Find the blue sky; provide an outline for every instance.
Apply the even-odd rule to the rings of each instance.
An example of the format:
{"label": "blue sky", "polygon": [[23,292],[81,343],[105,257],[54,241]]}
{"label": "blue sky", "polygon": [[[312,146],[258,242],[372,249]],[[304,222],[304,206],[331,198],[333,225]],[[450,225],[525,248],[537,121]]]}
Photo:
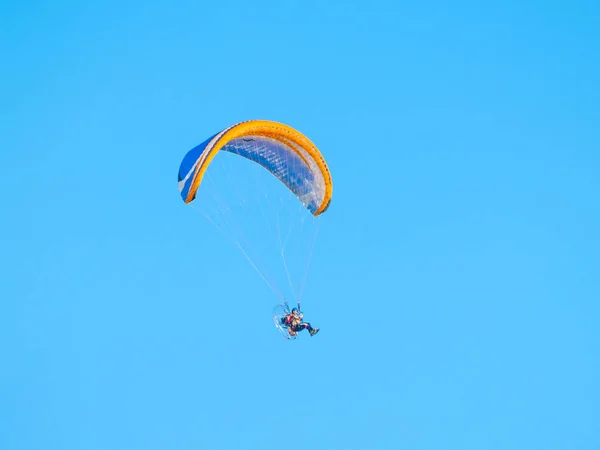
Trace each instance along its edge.
{"label": "blue sky", "polygon": [[[323,1],[107,2],[5,1],[0,7],[0,218],[0,448],[8,450],[273,449],[296,445],[313,449],[512,450],[597,449],[600,445],[600,303],[600,178],[600,89],[600,7],[594,2],[383,2]],[[179,163],[188,150],[231,123],[254,118],[281,121],[304,132],[324,152],[334,179],[333,203],[322,219],[303,303],[308,319],[322,329],[317,337],[288,342],[278,336],[269,316],[277,300],[236,249],[206,220],[181,201],[175,181]]]}

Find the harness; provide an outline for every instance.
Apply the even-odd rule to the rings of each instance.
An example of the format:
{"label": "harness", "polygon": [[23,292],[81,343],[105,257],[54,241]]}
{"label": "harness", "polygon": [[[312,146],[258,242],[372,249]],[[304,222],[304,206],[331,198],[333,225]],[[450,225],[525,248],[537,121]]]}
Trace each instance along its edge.
{"label": "harness", "polygon": [[301,319],[293,316],[294,315],[290,314],[284,318],[286,324],[291,325],[291,327],[295,328],[301,323]]}

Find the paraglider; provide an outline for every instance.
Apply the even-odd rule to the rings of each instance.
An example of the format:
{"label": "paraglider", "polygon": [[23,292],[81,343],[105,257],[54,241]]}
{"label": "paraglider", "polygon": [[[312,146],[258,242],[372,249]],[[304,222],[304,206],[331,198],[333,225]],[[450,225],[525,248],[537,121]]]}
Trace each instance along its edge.
{"label": "paraglider", "polygon": [[[229,239],[235,244],[251,265],[272,290],[285,302],[286,297],[276,283],[275,278],[265,267],[256,248],[270,239],[277,240],[277,251],[281,256],[285,273],[280,276],[288,281],[293,295],[299,303],[303,292],[318,230],[318,219],[329,207],[332,194],[332,178],[324,157],[314,144],[302,133],[282,123],[262,120],[252,120],[235,124],[213,135],[187,153],[181,163],[178,175],[178,186],[182,200],[187,204],[200,203],[203,214]],[[303,329],[307,329],[312,336],[319,330],[303,322],[299,312],[294,315],[290,309],[285,327],[287,334],[294,337]],[[219,180],[219,172],[213,167],[216,156],[226,154],[241,156],[246,161],[237,174],[235,168],[236,161],[225,158],[222,164],[230,164],[224,170],[223,180]],[[292,270],[294,264],[300,265],[303,273],[300,283],[294,283]],[[279,186],[263,186],[271,182],[264,179],[265,170],[278,180]],[[308,257],[288,257],[291,252],[304,252]],[[252,166],[261,168],[254,180],[251,175]],[[289,199],[279,185],[292,195]],[[258,237],[251,239],[247,238],[252,232]],[[230,197],[227,190],[236,191]],[[294,203],[302,206],[299,212]]]}
{"label": "paraglider", "polygon": [[303,313],[297,308],[293,308],[290,310],[286,301],[284,303],[275,307],[273,313],[273,319],[276,327],[283,336],[287,339],[296,339],[299,332],[306,329],[311,337],[317,334],[320,329],[312,327],[310,323],[303,321]]}

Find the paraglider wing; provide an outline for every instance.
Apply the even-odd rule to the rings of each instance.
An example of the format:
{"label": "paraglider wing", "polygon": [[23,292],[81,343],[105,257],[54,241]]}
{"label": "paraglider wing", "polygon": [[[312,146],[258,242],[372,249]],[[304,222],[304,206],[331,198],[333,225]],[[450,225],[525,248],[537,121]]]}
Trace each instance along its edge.
{"label": "paraglider wing", "polygon": [[324,158],[314,144],[305,136],[289,126],[275,122],[259,120],[253,120],[236,124],[214,135],[201,144],[189,151],[181,163],[178,179],[181,196],[185,203],[193,202],[203,177],[211,161],[220,150],[239,155],[260,165],[284,183],[287,187],[314,216],[321,214],[328,208],[332,193],[332,182],[330,173]]}

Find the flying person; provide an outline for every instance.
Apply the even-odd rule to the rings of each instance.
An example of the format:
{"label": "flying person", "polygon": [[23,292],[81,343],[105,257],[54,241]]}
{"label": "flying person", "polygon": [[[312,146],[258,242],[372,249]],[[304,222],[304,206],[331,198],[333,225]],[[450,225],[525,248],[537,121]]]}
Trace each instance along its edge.
{"label": "flying person", "polygon": [[305,329],[309,331],[310,336],[313,336],[318,333],[319,329],[317,328],[313,328],[310,323],[304,322],[302,321],[303,315],[297,308],[293,308],[290,313],[284,316],[281,320],[282,324],[287,327],[290,336],[294,337],[301,331]]}

